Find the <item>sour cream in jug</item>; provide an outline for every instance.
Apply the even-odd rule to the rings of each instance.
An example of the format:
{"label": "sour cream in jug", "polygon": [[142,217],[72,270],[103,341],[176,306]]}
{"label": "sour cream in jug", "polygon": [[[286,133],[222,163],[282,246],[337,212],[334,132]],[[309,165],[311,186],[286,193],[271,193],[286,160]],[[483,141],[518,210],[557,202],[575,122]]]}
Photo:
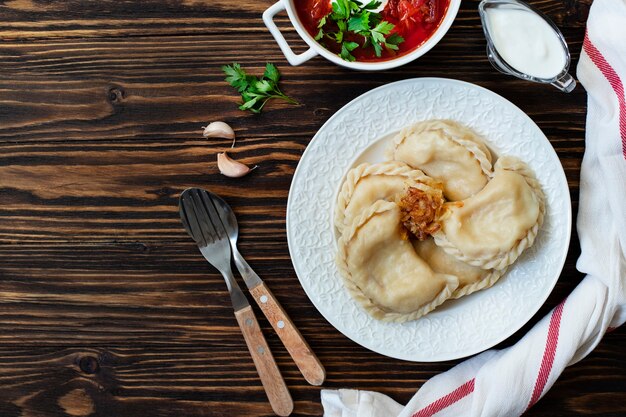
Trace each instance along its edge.
{"label": "sour cream in jug", "polygon": [[517,71],[540,79],[552,79],[561,73],[565,67],[567,62],[566,52],[558,35],[552,27],[540,16],[528,10],[518,8],[496,7],[485,10],[487,24],[494,47],[503,60]]}

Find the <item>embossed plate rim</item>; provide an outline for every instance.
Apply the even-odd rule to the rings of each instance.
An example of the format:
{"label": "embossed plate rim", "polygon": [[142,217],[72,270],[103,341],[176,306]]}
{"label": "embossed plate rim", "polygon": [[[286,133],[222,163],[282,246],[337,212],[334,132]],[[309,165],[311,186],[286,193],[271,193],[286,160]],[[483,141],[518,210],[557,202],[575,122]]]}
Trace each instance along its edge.
{"label": "embossed plate rim", "polygon": [[[298,278],[306,294],[318,310],[336,329],[355,342],[377,353],[404,360],[430,362],[462,358],[490,348],[508,338],[528,322],[543,305],[556,284],[565,262],[571,235],[571,201],[566,178],[560,160],[545,135],[528,115],[508,100],[485,88],[463,81],[441,78],[414,78],[387,84],[371,90],[350,101],[326,121],[307,146],[294,173],[288,197],[286,222],[289,251]],[[430,117],[445,117],[445,113],[457,113],[467,120],[461,120],[480,130],[495,129],[489,123],[497,123],[497,135],[487,138],[488,144],[498,151],[509,146],[508,154],[529,152],[521,144],[533,143],[533,152],[539,152],[539,157],[527,161],[535,171],[542,164],[550,171],[538,176],[543,187],[556,187],[553,194],[547,194],[548,206],[545,223],[540,231],[535,246],[527,251],[500,283],[488,291],[479,292],[442,308],[415,322],[402,324],[382,323],[374,320],[361,310],[344,289],[334,262],[335,243],[333,230],[329,230],[328,213],[318,213],[313,208],[323,200],[304,200],[298,196],[300,184],[304,177],[312,179],[309,162],[326,152],[329,158],[343,165],[330,167],[330,174],[341,171],[342,178],[355,159],[373,143],[400,127],[382,129],[362,120],[351,120],[348,124],[366,128],[360,147],[350,150],[342,140],[331,144],[330,149],[321,148],[332,136],[338,120],[343,116],[356,112],[363,103],[395,93],[393,102],[405,100],[407,105],[416,97],[402,94],[412,88],[418,92],[456,90],[466,95],[464,101],[484,100],[493,106],[483,112],[474,106],[460,107],[458,99],[441,99],[428,95],[423,100],[429,104],[406,114],[408,119],[423,113]],[[542,279],[536,286],[532,305],[513,306],[524,309],[508,322],[502,318],[502,312],[516,309],[502,303],[496,294],[506,295],[521,300],[517,292],[528,286],[523,275],[541,275],[541,258],[552,259],[551,263],[543,261],[551,275]],[[315,248],[312,259],[300,259],[298,252],[305,251],[295,235],[299,229],[300,235],[307,234],[325,236],[325,240]],[[332,212],[339,180],[327,174],[312,184],[321,192],[332,189],[330,208]],[[520,134],[517,142],[502,138],[506,129],[504,117],[496,121],[487,119],[497,114],[508,117],[521,125],[511,124],[509,130],[518,127]],[[311,283],[319,279],[332,290],[327,294],[319,293]],[[467,331],[464,325],[483,331],[479,338]],[[302,214],[297,213],[298,208],[311,211],[305,222]],[[467,346],[455,350],[445,346],[456,343]],[[316,274],[308,273],[311,265],[319,269]],[[393,118],[382,114],[383,125]],[[343,307],[350,310],[348,315],[342,312]],[[555,211],[560,211],[561,218],[555,217]],[[447,332],[434,331],[438,326]],[[451,110],[446,107],[450,102],[454,106]],[[308,199],[318,197],[309,193]],[[489,307],[492,311],[482,311]]]}

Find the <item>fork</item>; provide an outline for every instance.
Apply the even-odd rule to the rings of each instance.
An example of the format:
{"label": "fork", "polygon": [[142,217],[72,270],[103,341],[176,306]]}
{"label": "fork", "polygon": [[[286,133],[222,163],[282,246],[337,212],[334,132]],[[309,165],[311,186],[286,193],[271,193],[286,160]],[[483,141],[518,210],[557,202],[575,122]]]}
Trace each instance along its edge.
{"label": "fork", "polygon": [[231,251],[229,239],[213,204],[206,191],[198,188],[191,188],[186,190],[180,195],[179,208],[181,220],[186,230],[196,243],[205,259],[221,273],[225,280],[231,299],[237,321],[241,330],[270,403],[275,413],[280,416],[288,416],[293,411],[293,401],[260,328],[252,309],[248,301],[235,280],[231,268]]}

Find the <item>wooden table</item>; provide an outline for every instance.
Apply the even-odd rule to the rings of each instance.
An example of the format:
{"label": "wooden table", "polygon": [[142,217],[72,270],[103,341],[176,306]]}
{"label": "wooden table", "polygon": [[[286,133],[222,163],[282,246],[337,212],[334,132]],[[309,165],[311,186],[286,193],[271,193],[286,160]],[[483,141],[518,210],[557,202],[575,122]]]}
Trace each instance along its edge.
{"label": "wooden table", "polygon": [[[68,1],[13,0],[0,2],[0,391],[0,416],[266,416],[272,414],[234,317],[223,280],[202,258],[178,222],[177,197],[186,186],[203,186],[225,196],[241,219],[241,252],[273,290],[327,368],[326,388],[351,387],[381,391],[404,403],[424,381],[458,363],[408,363],[374,354],[348,340],[321,317],[299,285],[288,253],[285,229],[285,210],[290,182],[301,154],[318,128],[345,103],[376,86],[411,77],[440,76],[473,82],[497,92],[523,109],[547,134],[561,159],[568,179],[576,213],[581,159],[584,151],[585,91],[579,87],[569,96],[545,86],[528,83],[498,74],[488,63],[475,1],[465,1],[451,30],[436,47],[420,60],[393,71],[374,73],[346,71],[318,57],[300,67],[290,67],[261,21],[261,13],[272,4],[270,0]],[[529,412],[529,416],[616,415],[626,413],[626,362],[624,354],[625,332],[621,329],[609,334],[588,358],[565,372],[551,391]],[[259,116],[237,110],[238,96],[223,80],[220,65],[237,61],[252,72],[260,72],[266,60],[276,62],[283,75],[282,90],[303,103],[296,107],[274,102]],[[319,388],[307,385],[264,318],[256,309],[262,327],[295,400],[295,416],[320,416]],[[581,47],[590,0],[545,0],[532,2],[555,20],[569,42],[575,67]],[[214,155],[230,145],[226,140],[204,140],[200,127],[213,120],[225,120],[237,130],[238,144],[232,155],[249,164],[260,164],[257,172],[237,181],[219,175]],[[554,292],[532,322],[499,347],[511,345],[535,322],[569,293],[582,278],[574,266],[580,250],[575,232],[566,266]],[[305,49],[283,15],[278,20],[290,41]]]}

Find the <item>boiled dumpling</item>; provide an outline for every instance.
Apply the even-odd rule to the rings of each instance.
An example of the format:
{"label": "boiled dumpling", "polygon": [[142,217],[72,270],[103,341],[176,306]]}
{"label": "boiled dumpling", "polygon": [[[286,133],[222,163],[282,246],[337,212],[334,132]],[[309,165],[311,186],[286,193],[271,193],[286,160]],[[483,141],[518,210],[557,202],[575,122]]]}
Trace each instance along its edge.
{"label": "boiled dumpling", "polygon": [[485,288],[488,288],[495,284],[500,277],[504,274],[505,270],[485,269],[470,265],[457,259],[437,246],[432,238],[421,241],[416,239],[412,242],[416,253],[429,264],[433,271],[444,274],[453,275],[459,279],[459,285],[450,298],[459,298]]}
{"label": "boiled dumpling", "polygon": [[404,129],[393,139],[387,155],[389,159],[405,162],[412,167],[421,170],[427,175],[442,182],[445,197],[451,201],[457,201],[470,197],[482,189],[488,181],[491,174],[491,154],[478,135],[468,128],[455,122],[447,120],[429,120],[415,124]]}
{"label": "boiled dumpling", "polygon": [[374,317],[381,320],[400,322],[416,319],[429,312],[449,298],[458,285],[458,280],[455,276],[436,273],[417,255],[400,222],[400,211],[396,203],[379,200],[358,216],[338,241],[338,249],[337,262],[347,288],[352,296]]}
{"label": "boiled dumpling", "polygon": [[342,233],[345,227],[349,226],[353,219],[378,200],[394,201],[397,195],[405,191],[407,187],[426,188],[429,184],[437,186],[434,180],[426,176],[423,172],[416,170],[401,162],[395,161],[388,161],[381,163],[373,164],[363,163],[349,171],[338,196],[334,217],[337,230]]}
{"label": "boiled dumpling", "polygon": [[461,261],[487,269],[503,269],[514,262],[523,251],[532,245],[543,220],[545,208],[543,193],[538,182],[526,164],[514,157],[501,157],[495,165],[494,177],[481,191],[459,203],[449,203],[446,208],[448,212],[441,221],[441,229],[433,235],[438,246]]}

